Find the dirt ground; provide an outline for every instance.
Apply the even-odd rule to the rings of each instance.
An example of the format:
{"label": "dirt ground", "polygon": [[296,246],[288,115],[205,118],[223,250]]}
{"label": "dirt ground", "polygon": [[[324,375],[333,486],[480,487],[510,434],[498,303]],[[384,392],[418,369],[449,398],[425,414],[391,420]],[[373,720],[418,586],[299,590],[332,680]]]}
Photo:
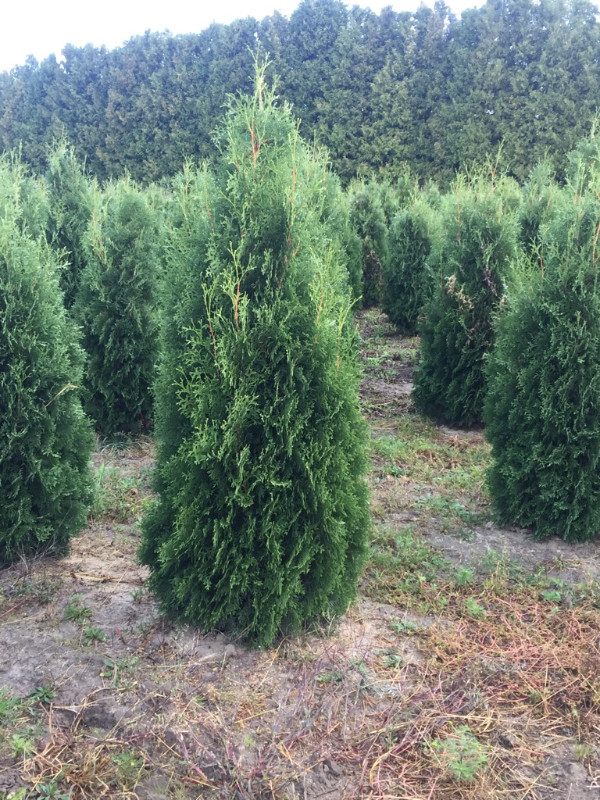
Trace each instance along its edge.
{"label": "dirt ground", "polygon": [[[599,549],[596,543],[568,545],[556,538],[537,543],[528,532],[494,526],[484,497],[471,508],[462,489],[451,503],[436,481],[396,460],[391,466],[375,451],[371,475],[375,555],[366,570],[357,602],[340,621],[268,650],[253,650],[218,633],[175,627],[163,618],[145,587],[147,571],[136,563],[140,518],[149,495],[154,446],[144,439],[124,449],[99,448],[94,462],[103,499],[86,529],[73,542],[69,558],[24,561],[0,573],[0,798],[209,798],[313,800],[463,798],[522,800],[583,800],[600,797],[599,715],[600,697]],[[387,436],[394,446],[413,415],[410,394],[416,342],[394,335],[383,316],[371,311],[360,318],[365,373],[360,398],[374,441]],[[482,432],[431,427],[431,454],[486,448]],[[447,467],[449,480],[460,478],[459,461]]]}

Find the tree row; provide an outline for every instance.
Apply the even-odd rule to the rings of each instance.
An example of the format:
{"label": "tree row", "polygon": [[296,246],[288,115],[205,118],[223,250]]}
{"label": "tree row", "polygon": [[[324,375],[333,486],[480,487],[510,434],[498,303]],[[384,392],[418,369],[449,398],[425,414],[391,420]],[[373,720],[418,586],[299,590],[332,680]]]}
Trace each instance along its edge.
{"label": "tree row", "polygon": [[269,54],[280,91],[301,121],[301,133],[310,141],[315,136],[327,149],[337,174],[345,184],[353,177],[383,173],[395,178],[408,170],[422,181],[432,179],[441,183],[452,179],[457,169],[482,160],[502,144],[506,166],[521,182],[547,153],[560,171],[565,167],[565,155],[587,131],[600,95],[600,31],[596,7],[585,0],[493,0],[456,18],[441,1],[432,9],[422,6],[414,13],[347,8],[340,0],[303,0],[289,19],[278,14],[259,20],[248,18],[226,25],[213,25],[198,34],[146,33],[113,50],[68,45],[61,56],[26,63],[0,75],[0,149],[22,148],[22,159],[41,172],[48,144],[65,135],[90,171],[101,180],[128,174],[145,183],[178,173],[185,158],[216,159],[217,149],[212,135],[228,94],[248,91],[253,55],[258,46]]}

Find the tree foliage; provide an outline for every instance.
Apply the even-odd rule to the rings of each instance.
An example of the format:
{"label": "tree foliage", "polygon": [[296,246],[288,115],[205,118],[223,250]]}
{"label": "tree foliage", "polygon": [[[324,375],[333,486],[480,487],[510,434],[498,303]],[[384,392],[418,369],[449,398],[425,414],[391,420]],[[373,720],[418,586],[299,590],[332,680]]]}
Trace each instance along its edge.
{"label": "tree foliage", "polygon": [[441,212],[440,227],[445,234],[432,258],[432,266],[438,273],[436,289],[424,312],[424,316],[419,328],[421,336],[420,357],[415,376],[413,400],[420,411],[439,420],[455,425],[469,425],[481,421],[485,393],[484,360],[494,341],[493,318],[504,292],[504,282],[509,265],[516,252],[517,228],[512,185],[482,176],[467,180],[460,177],[446,198]]}
{"label": "tree foliage", "polygon": [[[151,567],[151,585],[168,614],[207,628],[215,626],[238,630],[257,643],[268,644],[282,628],[294,628],[307,619],[343,612],[354,595],[358,573],[363,561],[368,523],[363,425],[358,408],[356,342],[342,253],[323,220],[327,189],[324,161],[301,141],[287,105],[279,107],[259,68],[254,95],[233,100],[219,139],[220,157],[215,183],[205,174],[183,178],[192,189],[192,202],[183,210],[190,195],[179,191],[173,241],[190,241],[172,255],[167,279],[192,278],[186,298],[179,303],[167,332],[158,388],[167,389],[158,406],[157,432],[161,442],[156,476],[160,497],[144,522],[141,559]],[[179,414],[182,422],[177,449],[165,439]]]}
{"label": "tree foliage", "polygon": [[[493,464],[487,476],[493,503],[500,520],[532,528],[538,538],[556,534],[568,541],[595,538],[600,531],[600,288],[598,280],[598,242],[600,211],[598,200],[599,174],[596,168],[593,187],[585,193],[579,180],[561,195],[553,222],[548,227],[543,265],[532,270],[530,265],[508,294],[508,311],[499,318],[496,345],[488,366],[489,393],[485,405],[486,435],[493,447]],[[581,164],[580,178],[589,179],[587,164]]]}
{"label": "tree foliage", "polygon": [[281,91],[301,120],[301,133],[310,141],[315,134],[329,150],[333,165],[345,185],[357,176],[399,176],[407,163],[413,175],[448,183],[460,168],[482,161],[503,142],[506,160],[517,179],[524,180],[548,152],[558,173],[566,167],[565,154],[584,136],[595,113],[600,86],[598,21],[595,6],[587,0],[492,0],[455,18],[443,1],[410,13],[384,8],[380,14],[358,7],[349,8],[340,0],[303,0],[288,19],[277,13],[260,21],[249,17],[182,36],[147,32],[114,49],[66,46],[61,60],[52,55],[39,64],[33,59],[0,76],[0,147],[8,149],[22,145],[23,158],[39,173],[44,171],[47,147],[65,134],[79,158],[100,181],[129,172],[139,182],[177,174],[185,158],[216,158],[212,132],[228,93],[247,90],[253,52],[258,44],[272,56],[274,70],[282,76]]}
{"label": "tree foliage", "polygon": [[393,324],[403,333],[413,335],[416,331],[419,313],[432,294],[434,286],[434,278],[428,261],[432,246],[435,220],[431,209],[419,194],[408,207],[398,212],[392,222],[389,233],[389,256],[384,268],[384,281],[382,307]]}
{"label": "tree foliage", "polygon": [[5,157],[0,163],[0,417],[0,565],[6,564],[41,550],[60,554],[67,551],[70,538],[83,526],[91,497],[90,460],[93,438],[89,424],[84,416],[79,395],[84,361],[75,324],[66,316],[59,287],[57,260],[41,235],[41,224],[28,221],[22,205],[24,182],[27,196],[27,181],[21,176],[19,164],[12,166]]}
{"label": "tree foliage", "polygon": [[45,174],[49,200],[49,216],[47,226],[47,236],[54,249],[60,251],[65,261],[61,274],[61,286],[66,307],[70,309],[76,299],[85,262],[84,249],[84,239],[92,214],[93,190],[73,150],[65,140],[60,140],[51,151],[48,160],[48,168]]}
{"label": "tree foliage", "polygon": [[104,193],[96,192],[96,204],[84,242],[86,267],[83,272],[74,312],[83,329],[83,343],[88,356],[85,390],[85,408],[104,436],[136,432],[147,428],[152,418],[151,386],[157,354],[156,288],[159,273],[158,220],[144,196],[127,178],[108,186]]}

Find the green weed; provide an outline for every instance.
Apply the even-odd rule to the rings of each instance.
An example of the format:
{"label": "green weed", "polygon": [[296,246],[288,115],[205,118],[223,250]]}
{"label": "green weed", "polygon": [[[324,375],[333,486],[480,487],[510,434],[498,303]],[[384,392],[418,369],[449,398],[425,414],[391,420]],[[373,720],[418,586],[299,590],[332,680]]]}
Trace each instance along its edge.
{"label": "green weed", "polygon": [[82,604],[82,595],[78,594],[74,594],[69,601],[65,609],[64,616],[65,620],[79,623],[83,623],[91,617],[91,608]]}
{"label": "green weed", "polygon": [[488,766],[488,757],[485,746],[481,744],[471,729],[465,725],[461,725],[450,733],[445,739],[433,739],[429,744],[429,750],[441,768],[448,773],[454,779],[460,783],[473,783]]}
{"label": "green weed", "polygon": [[84,645],[90,645],[96,642],[101,642],[106,641],[107,637],[101,628],[96,627],[92,626],[86,626],[83,631],[82,636],[83,641]]}
{"label": "green weed", "polygon": [[126,523],[134,521],[139,517],[143,510],[145,497],[142,490],[144,483],[143,475],[131,476],[124,476],[119,469],[102,463],[94,470],[94,500],[90,516],[95,519],[106,519],[121,523]]}

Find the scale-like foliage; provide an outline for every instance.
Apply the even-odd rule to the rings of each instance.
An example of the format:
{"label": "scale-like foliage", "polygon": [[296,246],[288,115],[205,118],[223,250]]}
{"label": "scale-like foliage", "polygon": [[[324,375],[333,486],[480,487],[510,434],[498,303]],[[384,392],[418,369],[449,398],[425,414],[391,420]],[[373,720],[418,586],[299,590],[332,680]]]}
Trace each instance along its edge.
{"label": "scale-like foliage", "polygon": [[157,220],[144,195],[126,179],[107,187],[104,194],[100,196],[84,241],[86,261],[74,312],[83,329],[83,343],[88,356],[85,390],[85,409],[104,436],[138,432],[147,428],[152,418],[151,384],[154,376],[157,346],[156,289],[159,272]]}
{"label": "scale-like foliage", "polygon": [[434,286],[434,280],[428,261],[432,246],[434,218],[432,211],[422,198],[416,196],[411,204],[396,215],[392,221],[389,233],[389,256],[384,268],[384,285],[382,307],[391,321],[401,332],[411,335],[416,332],[418,316],[422,308],[431,296]]}
{"label": "scale-like foliage", "polygon": [[[207,175],[192,181],[191,217],[184,213],[185,191],[178,201],[180,224],[170,235],[180,243],[188,230],[191,244],[172,248],[168,272],[184,297],[163,340],[167,349],[161,364],[157,428],[160,441],[157,484],[159,499],[145,520],[140,557],[151,569],[150,582],[166,613],[192,623],[238,631],[259,644],[269,644],[281,629],[293,629],[307,619],[343,612],[355,594],[357,578],[364,558],[368,520],[364,428],[357,402],[358,366],[346,271],[337,242],[330,242],[325,210],[327,186],[325,164],[301,142],[288,107],[278,107],[272,92],[265,89],[260,70],[254,96],[233,101],[220,142],[222,154],[215,186]],[[179,417],[181,424],[177,449],[164,439]]]}
{"label": "scale-like foliage", "polygon": [[[585,162],[576,183],[558,197],[553,220],[543,236],[546,240],[544,262],[532,275],[530,266],[509,293],[508,310],[499,320],[496,345],[488,366],[489,392],[485,406],[486,434],[493,447],[493,463],[487,477],[495,510],[502,521],[533,528],[538,538],[556,534],[567,540],[591,539],[600,533],[600,295],[598,251],[600,208],[598,201],[598,168],[594,178]],[[591,181],[595,184],[582,196],[583,186]]]}
{"label": "scale-like foliage", "polygon": [[388,257],[388,222],[383,200],[387,197],[375,180],[368,183],[358,183],[352,186],[350,191],[351,205],[350,213],[352,222],[361,242],[362,252],[362,305],[366,308],[380,305],[382,296],[384,265]]}
{"label": "scale-like foliage", "polygon": [[71,308],[76,298],[81,277],[85,264],[85,258],[83,241],[92,215],[93,190],[72,148],[64,141],[59,141],[49,154],[48,167],[45,175],[50,201],[50,210],[47,228],[47,236],[53,247],[60,252],[65,263],[61,272],[61,283],[66,307]]}
{"label": "scale-like foliage", "polygon": [[93,442],[91,428],[83,413],[78,391],[82,380],[83,357],[74,323],[66,317],[58,282],[58,266],[55,257],[41,236],[41,225],[35,240],[30,232],[38,227],[23,210],[21,195],[31,196],[31,183],[23,186],[24,179],[3,160],[0,169],[0,566],[39,551],[61,554],[67,551],[70,537],[84,525],[91,496],[90,459]]}
{"label": "scale-like foliage", "polygon": [[413,398],[418,410],[448,424],[469,425],[481,421],[485,393],[484,360],[494,341],[493,317],[504,291],[504,278],[516,251],[517,229],[514,207],[513,186],[509,186],[509,210],[505,208],[502,185],[481,179],[468,182],[459,180],[447,198],[441,212],[440,228],[445,234],[440,246],[432,258],[432,268],[438,271],[437,285],[432,298],[424,309],[424,316],[419,328],[421,336],[420,359],[415,374]]}

